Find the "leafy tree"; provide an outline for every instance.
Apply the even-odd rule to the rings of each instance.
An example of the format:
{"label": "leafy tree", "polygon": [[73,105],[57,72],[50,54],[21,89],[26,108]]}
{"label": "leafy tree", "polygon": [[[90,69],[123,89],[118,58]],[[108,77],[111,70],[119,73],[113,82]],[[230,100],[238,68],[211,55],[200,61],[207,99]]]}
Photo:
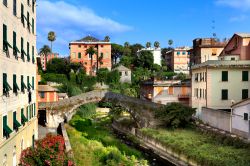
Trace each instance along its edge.
{"label": "leafy tree", "polygon": [[135,57],[137,57],[137,52],[143,48],[145,47],[140,44],[137,43],[130,46],[131,51],[131,55]]}
{"label": "leafy tree", "polygon": [[171,39],[169,39],[168,42],[169,47],[171,47],[173,44],[173,40]]}
{"label": "leafy tree", "polygon": [[134,64],[135,58],[130,56],[122,56],[121,61],[120,59],[120,64],[121,64],[126,67],[131,68],[131,65]]}
{"label": "leafy tree", "polygon": [[166,126],[169,127],[176,128],[180,127],[184,127],[189,124],[193,114],[195,113],[195,109],[191,108],[192,107],[185,106],[179,103],[172,103],[170,104],[169,104],[156,111],[156,118],[158,118],[164,121]]}
{"label": "leafy tree", "polygon": [[162,69],[160,65],[156,64],[153,64],[152,70],[155,72],[158,72]]}
{"label": "leafy tree", "polygon": [[39,54],[44,54],[47,61],[47,57],[50,52],[51,54],[51,50],[48,45],[44,45],[41,49],[40,47]]}
{"label": "leafy tree", "polygon": [[113,66],[115,64],[117,64],[117,59],[121,57],[123,54],[124,50],[123,46],[122,46],[118,44],[113,44],[115,43],[111,44],[111,54],[112,62]]}
{"label": "leafy tree", "polygon": [[119,84],[120,80],[120,72],[119,74],[118,70],[112,70],[112,71],[108,73],[107,80],[107,84]]}
{"label": "leafy tree", "polygon": [[55,32],[51,31],[48,33],[48,39],[51,43],[51,52],[53,52],[52,49],[52,41],[53,43],[56,39],[56,35]]}
{"label": "leafy tree", "polygon": [[154,47],[157,48],[161,47],[160,46],[160,43],[157,41],[154,42]]}
{"label": "leafy tree", "polygon": [[79,69],[83,66],[79,63],[73,62],[71,64],[70,62],[70,67],[73,71],[74,69],[75,74],[78,70]]}
{"label": "leafy tree", "polygon": [[146,44],[146,48],[150,48],[151,46],[151,42],[147,42]]}
{"label": "leafy tree", "polygon": [[84,78],[86,75],[86,71],[82,69],[80,69],[77,74],[76,77],[76,83],[80,85],[82,85],[83,84]]}
{"label": "leafy tree", "polygon": [[124,45],[125,48],[128,48],[130,46],[129,42],[125,42]]}
{"label": "leafy tree", "polygon": [[101,83],[102,85],[104,82],[108,82],[107,81],[109,70],[107,68],[102,68],[98,70],[97,73],[97,81]]}
{"label": "leafy tree", "polygon": [[93,75],[93,55],[96,54],[97,56],[98,53],[94,47],[92,46],[90,47],[86,50],[86,53],[90,55],[91,61],[91,73],[89,74]]}
{"label": "leafy tree", "polygon": [[137,64],[136,65],[141,67],[146,68],[150,70],[152,69],[154,60],[152,52],[148,51],[141,51],[139,55],[137,60]]}
{"label": "leafy tree", "polygon": [[122,89],[121,93],[127,96],[134,97],[138,97],[138,96],[137,92],[135,88],[129,88],[131,87],[123,89]]}
{"label": "leafy tree", "polygon": [[50,73],[65,74],[68,76],[70,72],[70,66],[65,59],[58,58],[54,58],[48,62],[47,67],[47,72]]}
{"label": "leafy tree", "polygon": [[140,67],[136,67],[132,72],[132,81],[133,85],[139,85],[141,81],[142,81],[146,80],[150,78],[152,74],[151,75],[151,71],[145,68]]}

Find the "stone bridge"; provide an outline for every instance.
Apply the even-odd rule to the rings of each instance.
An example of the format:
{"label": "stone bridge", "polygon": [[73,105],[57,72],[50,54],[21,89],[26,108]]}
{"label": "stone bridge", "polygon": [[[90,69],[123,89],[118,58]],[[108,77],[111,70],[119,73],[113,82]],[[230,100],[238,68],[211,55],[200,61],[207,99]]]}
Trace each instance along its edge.
{"label": "stone bridge", "polygon": [[146,127],[156,127],[162,123],[154,118],[154,111],[161,106],[161,105],[147,101],[136,98],[129,97],[124,95],[113,93],[108,91],[100,90],[97,90],[85,93],[80,95],[76,96],[56,102],[48,103],[39,103],[39,110],[43,110],[46,111],[46,119],[48,128],[57,128],[60,122],[69,121],[75,113],[77,108],[84,104],[97,102],[102,101],[107,101],[112,103],[116,106],[124,107],[134,120],[139,128]]}

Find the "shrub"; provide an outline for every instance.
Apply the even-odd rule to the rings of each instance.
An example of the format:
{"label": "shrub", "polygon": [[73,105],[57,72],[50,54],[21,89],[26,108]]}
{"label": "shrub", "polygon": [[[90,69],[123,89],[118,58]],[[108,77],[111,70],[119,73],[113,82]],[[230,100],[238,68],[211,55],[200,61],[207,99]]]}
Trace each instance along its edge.
{"label": "shrub", "polygon": [[180,127],[185,127],[190,121],[192,116],[195,112],[195,109],[191,108],[192,107],[185,106],[179,103],[171,103],[171,104],[164,106],[158,110],[156,112],[156,118],[158,118],[164,121],[166,126],[169,127],[177,128]]}
{"label": "shrub", "polygon": [[18,165],[23,166],[37,165],[44,166],[50,165],[57,166],[73,166],[74,164],[67,156],[65,152],[64,140],[62,136],[58,136],[48,135],[43,139],[38,141],[37,140],[35,148],[29,148],[25,150],[21,153],[20,164]]}
{"label": "shrub", "polygon": [[104,108],[112,108],[113,104],[110,102],[108,102],[100,101],[98,104],[99,107]]}
{"label": "shrub", "polygon": [[96,113],[96,104],[92,103],[88,103],[90,104],[86,104],[79,107],[76,113],[76,115],[80,116],[82,118],[92,118]]}

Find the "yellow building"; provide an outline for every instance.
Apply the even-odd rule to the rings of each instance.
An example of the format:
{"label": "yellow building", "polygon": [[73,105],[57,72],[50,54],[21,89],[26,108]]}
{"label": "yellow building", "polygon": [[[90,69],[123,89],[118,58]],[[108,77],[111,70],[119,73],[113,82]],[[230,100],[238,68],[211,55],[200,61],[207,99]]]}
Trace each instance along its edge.
{"label": "yellow building", "polygon": [[203,63],[192,67],[192,107],[197,109],[197,116],[201,117],[200,116],[202,108],[203,107],[228,111],[230,111],[232,103],[238,102],[244,99],[249,98],[249,92],[250,86],[249,81],[250,65],[250,61],[232,61],[213,60],[207,61]]}
{"label": "yellow building", "polygon": [[38,138],[37,112],[36,91],[37,86],[36,75],[36,64],[35,60],[36,50],[36,7],[35,0],[2,0],[0,6],[0,26],[1,24],[0,33],[0,81],[1,85],[0,96],[1,96],[0,103],[0,165],[17,165],[19,161],[20,155],[22,150],[33,145],[34,145],[34,140]]}

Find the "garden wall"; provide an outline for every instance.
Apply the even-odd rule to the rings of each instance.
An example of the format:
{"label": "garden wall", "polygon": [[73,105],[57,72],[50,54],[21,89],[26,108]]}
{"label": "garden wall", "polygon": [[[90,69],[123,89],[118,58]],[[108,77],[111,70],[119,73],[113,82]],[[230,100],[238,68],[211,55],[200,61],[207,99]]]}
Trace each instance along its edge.
{"label": "garden wall", "polygon": [[201,120],[205,123],[213,127],[226,131],[230,132],[230,118],[231,120],[230,112],[227,112],[219,110],[212,109],[203,107],[201,113]]}

